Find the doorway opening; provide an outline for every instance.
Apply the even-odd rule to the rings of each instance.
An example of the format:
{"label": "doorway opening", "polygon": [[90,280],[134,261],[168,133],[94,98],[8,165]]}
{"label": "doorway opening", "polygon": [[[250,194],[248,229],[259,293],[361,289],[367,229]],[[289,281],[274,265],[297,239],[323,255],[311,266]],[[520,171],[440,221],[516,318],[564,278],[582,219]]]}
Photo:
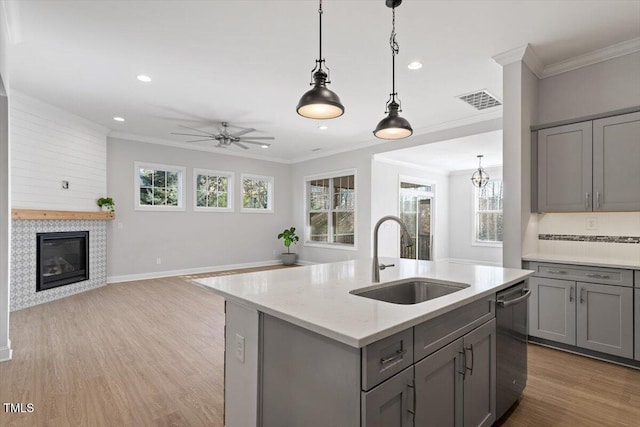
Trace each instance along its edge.
{"label": "doorway opening", "polygon": [[401,177],[399,185],[399,209],[400,217],[407,226],[412,239],[412,245],[408,247],[399,242],[400,250],[400,257],[405,259],[428,260],[432,260],[433,245],[432,218],[433,214],[434,192],[434,185],[420,182],[420,180],[406,177]]}

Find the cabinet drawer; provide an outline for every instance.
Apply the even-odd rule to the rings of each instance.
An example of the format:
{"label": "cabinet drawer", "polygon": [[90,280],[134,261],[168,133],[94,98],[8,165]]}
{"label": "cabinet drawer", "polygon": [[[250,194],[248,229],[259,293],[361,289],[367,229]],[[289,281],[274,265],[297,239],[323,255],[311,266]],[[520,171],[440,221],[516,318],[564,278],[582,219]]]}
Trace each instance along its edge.
{"label": "cabinet drawer", "polygon": [[371,344],[363,348],[361,353],[362,379],[362,386],[363,390],[369,390],[404,369],[413,364],[413,327]]}
{"label": "cabinet drawer", "polygon": [[428,321],[414,327],[415,340],[414,347],[414,359],[417,361],[425,357],[465,334],[480,325],[494,317],[495,317],[495,297],[491,296],[471,303]]}
{"label": "cabinet drawer", "polygon": [[598,267],[582,266],[563,264],[537,263],[530,263],[530,268],[536,271],[536,277],[543,277],[566,280],[615,285],[622,286],[633,286],[633,274],[632,270]]}

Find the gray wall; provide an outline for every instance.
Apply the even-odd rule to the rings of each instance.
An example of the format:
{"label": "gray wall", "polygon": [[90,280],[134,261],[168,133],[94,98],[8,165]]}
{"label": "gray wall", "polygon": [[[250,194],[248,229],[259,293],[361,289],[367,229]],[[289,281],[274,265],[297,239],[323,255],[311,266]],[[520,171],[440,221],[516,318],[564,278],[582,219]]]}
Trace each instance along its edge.
{"label": "gray wall", "polygon": [[10,174],[9,117],[9,84],[7,51],[9,47],[9,35],[3,5],[0,5],[0,361],[10,359],[11,355],[9,336],[9,291],[10,215]]}
{"label": "gray wall", "polygon": [[631,54],[609,60],[543,79],[539,82],[538,105],[539,116],[536,124],[548,123],[640,105],[640,52]]}
{"label": "gray wall", "polygon": [[[108,225],[108,260],[107,275],[109,281],[129,280],[146,277],[154,277],[200,269],[204,270],[224,266],[235,266],[239,264],[265,263],[278,259],[285,246],[276,237],[279,232],[292,224],[291,217],[292,203],[300,204],[291,194],[289,165],[220,154],[119,139],[109,138],[107,149],[107,192],[116,202],[116,219]],[[134,211],[134,161],[182,166],[186,167],[186,188],[185,211],[172,212]],[[193,212],[193,168],[211,169],[235,172],[235,212]],[[274,176],[274,213],[241,213],[239,207],[241,173]],[[161,258],[161,265],[156,264],[156,258]]]}

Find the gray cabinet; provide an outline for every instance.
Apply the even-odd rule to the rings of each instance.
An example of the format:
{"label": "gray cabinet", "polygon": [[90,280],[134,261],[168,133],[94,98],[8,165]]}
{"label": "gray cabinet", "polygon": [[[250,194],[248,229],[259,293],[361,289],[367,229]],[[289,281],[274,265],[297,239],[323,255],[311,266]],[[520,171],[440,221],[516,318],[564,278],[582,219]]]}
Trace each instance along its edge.
{"label": "gray cabinet", "polygon": [[640,210],[640,113],[632,113],[593,121],[593,194],[594,200],[593,211],[627,211]]}
{"label": "gray cabinet", "polygon": [[634,291],[635,297],[635,355],[635,360],[640,361],[640,271],[635,271],[635,287]]}
{"label": "gray cabinet", "polygon": [[640,111],[606,118],[543,129],[534,133],[532,208],[539,212],[621,211],[640,211],[640,120]]}
{"label": "gray cabinet", "polygon": [[543,212],[560,212],[590,211],[592,207],[592,122],[585,122],[545,129],[539,131],[537,141],[537,159],[538,169],[537,173],[538,211]]}
{"label": "gray cabinet", "polygon": [[633,289],[629,287],[614,286],[577,282],[577,298],[578,302],[576,314],[577,334],[577,343],[579,347],[628,358],[633,358]]}
{"label": "gray cabinet", "polygon": [[575,282],[571,281],[536,277],[532,277],[529,281],[531,288],[531,292],[529,311],[529,335],[567,344],[575,345],[576,341],[575,290]]}
{"label": "gray cabinet", "polygon": [[362,404],[362,425],[368,427],[409,427],[414,425],[413,418],[415,407],[414,368],[411,366],[400,373],[369,391],[362,393],[361,406]]}
{"label": "gray cabinet", "polygon": [[460,427],[478,427],[491,426],[495,420],[495,371],[496,331],[495,318],[415,364],[415,388],[416,396],[415,427]]}

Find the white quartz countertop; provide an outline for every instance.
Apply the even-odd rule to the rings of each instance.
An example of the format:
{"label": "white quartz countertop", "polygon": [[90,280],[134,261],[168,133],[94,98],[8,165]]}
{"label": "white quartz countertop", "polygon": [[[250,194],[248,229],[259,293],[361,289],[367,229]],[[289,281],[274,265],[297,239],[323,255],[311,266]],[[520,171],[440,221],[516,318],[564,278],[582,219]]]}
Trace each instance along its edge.
{"label": "white quartz countertop", "polygon": [[558,255],[546,254],[529,254],[522,257],[523,261],[547,262],[579,265],[609,267],[615,268],[632,269],[640,270],[640,259],[635,261],[631,260],[617,259],[606,259],[577,256]]}
{"label": "white quartz countertop", "polygon": [[470,286],[462,290],[428,301],[411,305],[403,305],[379,301],[351,294],[352,290],[374,286],[371,280],[371,260],[363,260],[339,262],[235,275],[196,279],[195,283],[209,289],[232,302],[236,302],[354,347],[361,347],[438,316],[468,303],[493,294],[532,275],[534,271],[443,262],[418,261],[385,258],[380,261],[386,264],[395,263],[396,267],[388,268],[380,272],[381,285],[393,281],[417,277],[443,283],[462,283]]}

